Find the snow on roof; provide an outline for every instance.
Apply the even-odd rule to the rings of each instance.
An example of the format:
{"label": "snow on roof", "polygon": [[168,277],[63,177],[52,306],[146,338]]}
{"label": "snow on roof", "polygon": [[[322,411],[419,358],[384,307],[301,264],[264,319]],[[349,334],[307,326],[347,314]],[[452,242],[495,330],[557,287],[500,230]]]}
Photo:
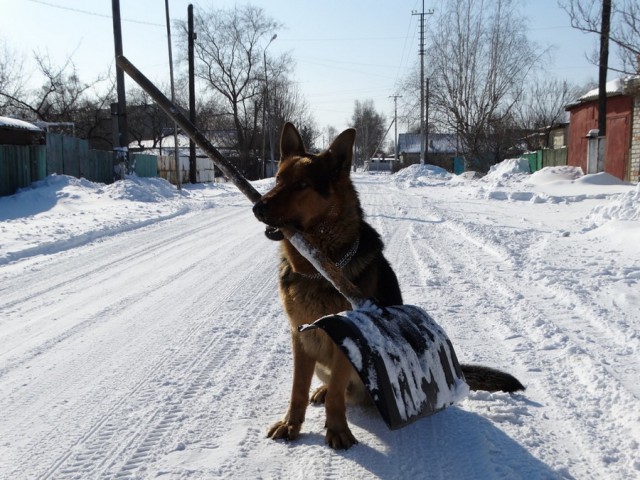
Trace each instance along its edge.
{"label": "snow on roof", "polygon": [[[611,96],[618,95],[622,94],[624,89],[624,78],[616,78],[606,83],[606,90],[607,96]],[[595,99],[597,99],[599,95],[599,88],[595,88],[577,99],[577,102],[583,102]]]}
{"label": "snow on roof", "polygon": [[25,130],[39,132],[44,131],[36,126],[28,122],[21,120],[8,117],[0,116],[0,127],[15,129]]}
{"label": "snow on roof", "polygon": [[[208,131],[204,132],[205,137],[217,148],[221,149],[228,148],[235,146],[237,135],[235,131],[229,130],[217,130],[215,131]],[[155,147],[156,149],[162,147],[163,149],[174,148],[174,135],[170,133],[170,135],[163,137],[161,141],[158,141]],[[150,139],[151,140],[134,141],[129,144],[129,148],[134,148],[142,147],[146,149],[154,148],[153,145],[154,141]],[[190,143],[190,139],[185,133],[178,133],[178,148],[188,148]]]}
{"label": "snow on roof", "polygon": [[[456,135],[451,133],[430,133],[428,138],[429,144],[428,153],[454,153],[456,150]],[[398,140],[398,151],[408,153],[419,153],[421,146],[421,139],[420,134],[408,133],[400,134]]]}

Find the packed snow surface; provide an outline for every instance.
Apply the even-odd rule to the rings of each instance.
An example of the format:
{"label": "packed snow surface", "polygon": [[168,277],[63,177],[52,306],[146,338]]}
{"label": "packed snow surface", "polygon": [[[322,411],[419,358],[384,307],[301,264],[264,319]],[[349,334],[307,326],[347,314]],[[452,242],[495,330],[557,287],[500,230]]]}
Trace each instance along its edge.
{"label": "packed snow surface", "polygon": [[[397,431],[389,431],[373,409],[350,406],[347,419],[359,443],[347,451],[333,451],[324,444],[324,409],[310,406],[300,439],[294,442],[267,440],[266,429],[285,413],[290,390],[291,364],[289,329],[277,296],[277,244],[268,240],[252,214],[249,201],[230,184],[187,186],[180,192],[160,179],[130,179],[107,186],[56,175],[0,201],[0,479],[161,478],[165,479],[270,478],[616,479],[640,478],[640,189],[604,174],[583,176],[579,170],[560,166],[528,175],[517,159],[500,165],[480,180],[466,174],[457,178],[435,168],[414,166],[395,175],[353,175],[369,221],[384,237],[387,257],[397,272],[406,302],[424,308],[447,331],[461,363],[478,363],[510,371],[528,387],[523,394],[472,392],[466,400]],[[268,180],[255,183],[263,192],[272,184]]]}

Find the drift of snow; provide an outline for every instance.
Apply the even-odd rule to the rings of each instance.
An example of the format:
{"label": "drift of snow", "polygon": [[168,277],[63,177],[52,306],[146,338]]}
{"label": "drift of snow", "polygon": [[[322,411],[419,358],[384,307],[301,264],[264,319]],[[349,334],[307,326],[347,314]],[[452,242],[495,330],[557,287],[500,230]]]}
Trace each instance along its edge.
{"label": "drift of snow", "polygon": [[[84,478],[284,478],[627,479],[640,477],[640,189],[605,174],[587,175],[571,167],[553,167],[528,175],[519,159],[496,166],[486,177],[454,176],[431,167],[413,166],[394,175],[353,175],[365,213],[386,242],[386,255],[398,275],[406,303],[422,307],[444,328],[461,363],[478,363],[510,371],[528,387],[523,394],[472,392],[466,400],[397,431],[389,431],[373,409],[349,406],[348,421],[359,444],[342,453],[324,446],[324,409],[310,406],[299,440],[290,443],[266,439],[266,429],[286,412],[292,369],[289,329],[277,295],[278,245],[266,239],[244,196],[228,184],[187,186],[180,192],[162,180],[132,178],[108,186],[56,175],[0,201],[0,479]],[[259,190],[267,190],[272,181],[255,182]]]}

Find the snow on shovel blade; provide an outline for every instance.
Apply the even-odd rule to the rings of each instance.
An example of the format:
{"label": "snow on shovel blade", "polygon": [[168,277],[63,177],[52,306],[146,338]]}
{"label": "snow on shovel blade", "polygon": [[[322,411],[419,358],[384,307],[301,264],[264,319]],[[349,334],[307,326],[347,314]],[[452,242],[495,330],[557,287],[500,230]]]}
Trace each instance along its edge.
{"label": "snow on shovel blade", "polygon": [[383,308],[369,302],[365,307],[320,318],[312,324],[300,327],[301,332],[310,329],[319,328],[326,332],[345,354],[360,376],[380,414],[390,429],[400,428],[422,417],[430,415],[465,398],[469,391],[452,345],[442,328],[422,309],[409,305],[395,306]]}

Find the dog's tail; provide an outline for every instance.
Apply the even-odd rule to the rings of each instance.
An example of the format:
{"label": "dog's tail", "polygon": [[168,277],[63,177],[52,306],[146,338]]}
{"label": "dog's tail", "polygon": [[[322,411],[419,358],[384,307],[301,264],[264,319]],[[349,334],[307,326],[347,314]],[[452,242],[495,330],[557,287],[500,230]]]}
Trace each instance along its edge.
{"label": "dog's tail", "polygon": [[488,367],[477,365],[461,365],[462,371],[465,377],[465,379],[471,390],[476,391],[480,390],[490,392],[502,391],[510,393],[525,389],[521,382],[513,376],[507,373]]}

